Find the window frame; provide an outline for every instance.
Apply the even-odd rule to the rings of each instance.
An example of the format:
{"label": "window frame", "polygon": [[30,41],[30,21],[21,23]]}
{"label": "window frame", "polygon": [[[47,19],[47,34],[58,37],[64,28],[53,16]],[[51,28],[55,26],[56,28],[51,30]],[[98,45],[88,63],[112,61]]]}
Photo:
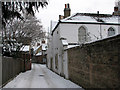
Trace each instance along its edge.
{"label": "window frame", "polygon": [[[83,43],[87,42],[87,28],[84,26],[80,26],[78,30],[78,41],[79,43]],[[81,30],[85,30],[84,32],[85,34],[84,35],[80,35]],[[84,40],[80,40],[81,36],[85,36],[81,38],[85,39]],[[84,29],[81,29],[82,28]],[[83,32],[84,31],[82,31],[82,32]]]}
{"label": "window frame", "polygon": [[108,28],[107,32],[108,30],[108,37],[112,36],[116,34],[116,31],[113,27],[109,27],[111,28]]}

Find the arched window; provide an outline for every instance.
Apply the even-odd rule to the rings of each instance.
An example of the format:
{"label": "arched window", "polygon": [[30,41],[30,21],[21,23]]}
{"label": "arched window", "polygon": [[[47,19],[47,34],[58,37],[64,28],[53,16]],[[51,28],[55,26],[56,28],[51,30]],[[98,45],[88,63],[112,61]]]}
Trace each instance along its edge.
{"label": "arched window", "polygon": [[79,43],[85,43],[87,41],[87,37],[86,33],[87,35],[86,28],[82,26],[78,29],[78,37]]}
{"label": "arched window", "polygon": [[108,36],[112,36],[115,35],[115,28],[114,30],[111,26],[108,30]]}

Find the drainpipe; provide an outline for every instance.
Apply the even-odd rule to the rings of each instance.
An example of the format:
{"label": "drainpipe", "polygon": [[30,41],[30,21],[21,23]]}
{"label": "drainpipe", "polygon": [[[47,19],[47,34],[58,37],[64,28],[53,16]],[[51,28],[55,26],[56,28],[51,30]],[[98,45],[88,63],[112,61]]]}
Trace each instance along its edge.
{"label": "drainpipe", "polygon": [[[102,39],[102,27],[100,23],[100,39]],[[97,11],[98,16],[98,20],[100,20],[99,17],[99,11]]]}
{"label": "drainpipe", "polygon": [[100,39],[102,39],[102,27],[100,23]]}
{"label": "drainpipe", "polygon": [[25,63],[26,65],[25,60],[26,62],[26,54],[25,52],[24,61],[24,72],[27,70],[25,69],[26,67]]}

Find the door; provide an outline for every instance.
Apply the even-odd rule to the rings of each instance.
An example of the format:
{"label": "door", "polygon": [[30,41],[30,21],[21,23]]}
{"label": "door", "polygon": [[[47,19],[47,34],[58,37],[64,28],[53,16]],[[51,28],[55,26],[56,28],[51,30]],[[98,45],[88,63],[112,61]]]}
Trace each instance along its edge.
{"label": "door", "polygon": [[62,53],[61,62],[61,76],[65,77],[63,76],[65,76],[64,71],[64,60],[63,55]]}
{"label": "door", "polygon": [[53,70],[53,58],[51,58],[50,61],[50,69]]}

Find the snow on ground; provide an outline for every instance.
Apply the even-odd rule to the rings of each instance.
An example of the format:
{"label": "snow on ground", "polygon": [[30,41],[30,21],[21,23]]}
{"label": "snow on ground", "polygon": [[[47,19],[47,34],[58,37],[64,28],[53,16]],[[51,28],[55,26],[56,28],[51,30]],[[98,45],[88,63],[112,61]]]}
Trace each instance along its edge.
{"label": "snow on ground", "polygon": [[81,88],[81,87],[68,80],[67,80],[62,77],[51,71],[47,68],[46,67],[45,65],[36,64],[32,64],[32,70],[28,71],[24,73],[21,73],[15,78],[5,86],[3,87],[6,88]]}

